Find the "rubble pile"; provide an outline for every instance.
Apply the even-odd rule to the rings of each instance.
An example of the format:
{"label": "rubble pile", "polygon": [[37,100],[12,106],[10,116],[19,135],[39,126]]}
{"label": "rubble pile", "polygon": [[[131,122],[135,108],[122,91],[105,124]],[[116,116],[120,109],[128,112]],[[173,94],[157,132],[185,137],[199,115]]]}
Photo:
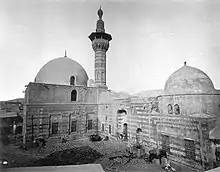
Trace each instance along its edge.
{"label": "rubble pile", "polygon": [[88,146],[83,146],[81,147],[75,147],[71,149],[62,150],[62,151],[55,152],[47,156],[46,157],[36,161],[35,164],[38,166],[43,166],[68,165],[77,165],[82,164],[93,163],[93,162],[103,156],[100,153],[93,149]]}

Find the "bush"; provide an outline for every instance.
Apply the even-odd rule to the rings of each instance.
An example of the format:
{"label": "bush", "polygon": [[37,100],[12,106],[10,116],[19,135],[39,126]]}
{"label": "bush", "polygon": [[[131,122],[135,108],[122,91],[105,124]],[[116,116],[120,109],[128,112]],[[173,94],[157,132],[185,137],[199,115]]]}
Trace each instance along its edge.
{"label": "bush", "polygon": [[104,141],[108,141],[109,139],[109,137],[107,135],[104,139]]}
{"label": "bush", "polygon": [[1,141],[3,144],[4,145],[8,145],[10,142],[10,140],[8,136],[6,135],[2,135],[1,137]]}
{"label": "bush", "polygon": [[137,149],[142,149],[142,145],[138,144],[136,146]]}
{"label": "bush", "polygon": [[96,134],[92,135],[90,135],[90,140],[94,142],[95,141],[101,141],[102,140],[101,136],[100,136]]}

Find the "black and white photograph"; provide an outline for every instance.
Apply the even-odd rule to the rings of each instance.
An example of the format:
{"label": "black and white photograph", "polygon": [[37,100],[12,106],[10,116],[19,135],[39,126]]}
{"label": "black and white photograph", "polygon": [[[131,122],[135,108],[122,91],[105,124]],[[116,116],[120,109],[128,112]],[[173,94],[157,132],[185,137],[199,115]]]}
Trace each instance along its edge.
{"label": "black and white photograph", "polygon": [[0,171],[7,172],[182,172],[220,172],[220,0],[0,0],[0,150]]}

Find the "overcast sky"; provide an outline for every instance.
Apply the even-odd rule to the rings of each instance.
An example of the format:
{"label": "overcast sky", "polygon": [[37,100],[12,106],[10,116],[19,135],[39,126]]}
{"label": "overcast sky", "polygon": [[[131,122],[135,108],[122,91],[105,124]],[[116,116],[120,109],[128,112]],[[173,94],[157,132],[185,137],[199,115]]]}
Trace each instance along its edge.
{"label": "overcast sky", "polygon": [[105,23],[105,30],[112,35],[113,40],[110,43],[110,47],[107,53],[107,84],[109,88],[115,91],[125,91],[130,93],[134,93],[145,90],[158,89],[163,89],[167,79],[174,71],[183,66],[185,60],[189,66],[197,67],[207,73],[214,83],[215,88],[220,89],[220,1],[216,0],[109,0],[103,1],[93,0],[0,0],[0,56],[1,60],[0,67],[0,100],[4,100],[16,98],[25,96],[22,92],[27,84],[34,81],[35,76],[44,64],[53,59],[64,56],[64,50],[67,49],[68,56],[82,65],[87,72],[89,78],[94,78],[94,54],[88,35],[95,30],[97,18],[97,11],[101,5],[104,12],[103,19]]}

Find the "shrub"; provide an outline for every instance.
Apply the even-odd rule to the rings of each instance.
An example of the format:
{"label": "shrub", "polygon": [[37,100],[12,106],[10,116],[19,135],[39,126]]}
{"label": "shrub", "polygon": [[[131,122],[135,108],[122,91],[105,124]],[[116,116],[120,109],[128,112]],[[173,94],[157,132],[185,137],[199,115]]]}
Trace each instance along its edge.
{"label": "shrub", "polygon": [[94,134],[95,135],[90,135],[90,140],[94,142],[95,141],[101,141],[102,139],[100,135]]}

